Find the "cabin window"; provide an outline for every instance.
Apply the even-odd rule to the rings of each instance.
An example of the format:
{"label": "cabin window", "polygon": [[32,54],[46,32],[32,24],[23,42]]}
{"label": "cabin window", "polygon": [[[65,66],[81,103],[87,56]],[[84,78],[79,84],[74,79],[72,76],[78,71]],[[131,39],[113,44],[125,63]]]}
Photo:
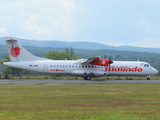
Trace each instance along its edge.
{"label": "cabin window", "polygon": [[149,67],[149,65],[148,64],[144,64],[144,67]]}

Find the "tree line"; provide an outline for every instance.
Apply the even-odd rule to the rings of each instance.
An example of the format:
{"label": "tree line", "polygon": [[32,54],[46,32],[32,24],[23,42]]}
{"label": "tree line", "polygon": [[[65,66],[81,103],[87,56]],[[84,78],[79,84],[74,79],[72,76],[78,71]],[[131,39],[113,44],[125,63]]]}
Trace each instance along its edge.
{"label": "tree line", "polygon": [[[115,61],[143,61],[147,62],[154,67],[159,70],[160,70],[160,54],[156,53],[137,52],[125,51],[109,50],[103,49],[105,50],[82,50],[70,48],[59,48],[43,47],[38,47],[24,46],[28,51],[37,56],[44,57],[51,59],[58,60],[65,60],[65,59],[69,60],[73,60],[83,58],[87,58],[95,56],[99,56],[108,60],[111,55],[112,60]],[[6,47],[2,47],[0,50],[2,49],[2,51],[0,53],[0,61],[5,61],[9,58],[4,57],[4,55],[8,55]],[[24,74],[26,73],[25,71]]]}

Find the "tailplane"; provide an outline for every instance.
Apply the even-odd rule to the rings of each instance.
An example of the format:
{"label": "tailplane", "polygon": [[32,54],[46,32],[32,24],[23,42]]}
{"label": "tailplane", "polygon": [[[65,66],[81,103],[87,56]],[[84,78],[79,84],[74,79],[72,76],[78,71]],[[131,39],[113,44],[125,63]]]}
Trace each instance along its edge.
{"label": "tailplane", "polygon": [[23,48],[16,38],[12,37],[4,37],[6,44],[7,48],[10,58],[11,62],[27,61],[44,60],[45,58],[38,57],[33,55],[24,48]]}

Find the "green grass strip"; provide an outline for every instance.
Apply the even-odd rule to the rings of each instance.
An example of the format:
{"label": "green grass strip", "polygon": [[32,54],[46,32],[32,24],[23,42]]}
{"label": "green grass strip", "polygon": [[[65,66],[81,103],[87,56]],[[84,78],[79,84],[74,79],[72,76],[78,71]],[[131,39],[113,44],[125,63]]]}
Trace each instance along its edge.
{"label": "green grass strip", "polygon": [[160,107],[160,85],[132,84],[125,85],[121,84],[116,85],[117,84],[112,84],[108,85],[0,85],[0,119],[5,120],[65,120],[81,120],[85,119],[90,120],[156,120],[160,119],[160,113],[159,115]]}

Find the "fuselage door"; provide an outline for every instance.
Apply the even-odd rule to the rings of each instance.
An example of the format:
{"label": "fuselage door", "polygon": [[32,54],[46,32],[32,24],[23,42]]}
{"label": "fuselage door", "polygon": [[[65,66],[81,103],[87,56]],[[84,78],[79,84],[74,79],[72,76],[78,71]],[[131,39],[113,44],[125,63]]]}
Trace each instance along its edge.
{"label": "fuselage door", "polygon": [[48,72],[48,65],[46,64],[44,64],[43,68],[43,72]]}

